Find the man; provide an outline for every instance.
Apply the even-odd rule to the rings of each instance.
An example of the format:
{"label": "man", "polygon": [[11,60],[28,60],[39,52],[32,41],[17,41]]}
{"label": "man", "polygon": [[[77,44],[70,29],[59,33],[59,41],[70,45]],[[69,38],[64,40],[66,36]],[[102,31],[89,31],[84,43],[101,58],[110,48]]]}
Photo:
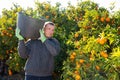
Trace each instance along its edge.
{"label": "man", "polygon": [[45,22],[45,23],[42,30],[40,30],[40,38],[38,39],[32,39],[26,42],[24,42],[24,38],[20,35],[20,29],[16,28],[16,35],[19,40],[18,49],[18,54],[23,58],[27,58],[27,60],[25,66],[25,80],[52,80],[52,75],[54,68],[54,56],[58,55],[58,54],[60,51],[60,45],[58,41],[54,38],[53,37],[54,32],[55,28],[55,27],[54,23],[50,22]]}

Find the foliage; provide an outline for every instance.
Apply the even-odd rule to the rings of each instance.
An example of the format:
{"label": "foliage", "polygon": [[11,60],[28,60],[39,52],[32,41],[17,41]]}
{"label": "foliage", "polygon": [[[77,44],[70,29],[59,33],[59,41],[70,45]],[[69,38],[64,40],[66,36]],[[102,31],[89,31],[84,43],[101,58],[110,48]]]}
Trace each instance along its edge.
{"label": "foliage", "polygon": [[15,71],[19,72],[23,70],[25,62],[25,60],[21,59],[17,53],[17,46],[18,40],[15,36],[16,21],[17,17],[17,12],[23,11],[25,14],[34,18],[40,19],[40,18],[52,21],[56,24],[56,30],[54,37],[56,37],[59,41],[61,45],[61,51],[59,55],[55,58],[55,70],[53,74],[56,80],[119,80],[120,78],[120,71],[119,73],[120,65],[120,60],[119,62],[120,54],[119,56],[120,50],[120,19],[120,12],[118,11],[113,14],[112,14],[106,9],[102,7],[99,7],[96,3],[89,1],[80,1],[82,2],[78,2],[77,6],[74,6],[69,3],[68,7],[60,9],[61,5],[60,3],[56,3],[55,7],[51,5],[50,2],[35,2],[36,7],[35,8],[35,9],[31,8],[27,8],[26,10],[22,9],[19,5],[14,5],[14,7],[9,10],[4,9],[2,15],[0,19],[0,46],[1,44],[0,51],[0,60],[6,60],[6,64],[9,66],[9,70]]}
{"label": "foliage", "polygon": [[[62,75],[62,78],[66,80],[119,80],[119,74],[118,70],[116,71],[115,72],[116,68],[114,66],[114,69],[111,65],[115,66],[119,66],[116,63],[119,63],[119,60],[115,61],[113,59],[117,60],[115,58],[114,56],[111,61],[110,55],[111,57],[111,54],[115,48],[119,47],[120,41],[119,39],[120,37],[118,33],[119,29],[118,30],[119,20],[118,15],[115,15],[118,17],[114,17],[116,16],[110,14],[109,11],[104,8],[100,8],[97,4],[90,1],[87,1],[79,3],[75,9],[73,9],[73,6],[70,6],[72,10],[69,9],[67,10],[73,12],[72,9],[73,11],[80,15],[73,16],[71,17],[71,14],[68,14],[68,19],[69,17],[71,18],[75,18],[75,19],[77,23],[77,27],[75,31],[70,35],[69,40],[65,43],[73,48],[68,48],[67,51],[69,55],[66,61],[64,61],[63,71],[64,69],[64,71]],[[119,55],[119,51],[114,53],[118,53]],[[113,60],[115,63],[111,63]],[[109,71],[113,70],[113,73]],[[75,15],[75,13],[71,13],[74,15]],[[114,76],[109,76],[112,75]],[[69,13],[71,12],[67,12]]]}

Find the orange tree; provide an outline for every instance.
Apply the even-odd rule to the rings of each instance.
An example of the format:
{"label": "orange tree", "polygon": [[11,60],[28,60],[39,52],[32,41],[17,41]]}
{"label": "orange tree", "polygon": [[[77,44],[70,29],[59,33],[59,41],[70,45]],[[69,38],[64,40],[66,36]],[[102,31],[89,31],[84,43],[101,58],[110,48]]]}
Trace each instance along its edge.
{"label": "orange tree", "polygon": [[[118,12],[114,14],[113,15],[109,13],[109,11],[104,8],[98,6],[97,4],[90,1],[84,1],[86,2],[77,3],[79,4],[75,7],[74,7],[70,5],[68,9],[66,10],[68,19],[70,19],[76,21],[77,25],[72,26],[75,27],[77,27],[75,31],[70,34],[69,33],[69,38],[66,44],[72,47],[68,48],[67,47],[67,52],[69,55],[66,61],[64,61],[63,65],[63,73],[61,77],[62,78],[66,80],[119,80],[120,78],[120,74],[119,69],[120,63],[118,58],[120,57],[119,52],[120,54],[120,43],[119,26],[120,24],[119,23],[120,21],[119,12]],[[73,30],[71,29],[70,29],[71,31]]]}
{"label": "orange tree", "polygon": [[[90,1],[85,1],[87,2],[79,2],[77,6],[73,6],[69,3],[68,7],[67,8],[63,8],[61,9],[60,3],[56,3],[56,4],[57,5],[53,6],[48,2],[49,3],[42,2],[44,3],[36,2],[35,3],[36,5],[35,9],[31,8],[29,8],[25,10],[23,9],[19,6],[14,5],[14,8],[11,8],[11,10],[3,10],[3,13],[1,18],[0,19],[0,46],[1,44],[0,50],[1,50],[0,54],[0,58],[1,60],[6,59],[6,62],[9,67],[10,71],[9,74],[11,71],[19,71],[23,70],[24,65],[26,61],[22,59],[18,56],[17,51],[17,45],[18,41],[15,35],[16,22],[17,16],[17,12],[21,11],[25,13],[25,14],[34,18],[41,18],[52,21],[56,24],[57,28],[54,37],[56,37],[60,42],[61,46],[61,50],[60,55],[56,56],[55,67],[55,71],[54,76],[57,77],[56,80],[82,80],[86,79],[91,80],[119,80],[119,55],[120,51],[119,49],[120,43],[119,39],[120,39],[119,33],[120,35],[120,16],[119,18],[120,12],[117,12],[113,14],[110,14],[109,11],[104,8],[100,8],[97,4]],[[60,77],[61,74],[61,79]]]}

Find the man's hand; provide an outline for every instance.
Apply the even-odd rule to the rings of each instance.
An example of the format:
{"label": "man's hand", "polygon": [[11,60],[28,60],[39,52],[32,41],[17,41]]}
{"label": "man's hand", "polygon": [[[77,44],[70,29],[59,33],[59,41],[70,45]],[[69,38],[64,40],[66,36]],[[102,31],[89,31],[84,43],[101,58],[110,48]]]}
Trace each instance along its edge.
{"label": "man's hand", "polygon": [[42,29],[39,30],[40,34],[40,39],[42,42],[43,44],[47,38],[45,37],[43,29],[41,30]]}
{"label": "man's hand", "polygon": [[20,30],[17,26],[15,33],[15,36],[20,40],[24,40],[24,39],[20,34]]}

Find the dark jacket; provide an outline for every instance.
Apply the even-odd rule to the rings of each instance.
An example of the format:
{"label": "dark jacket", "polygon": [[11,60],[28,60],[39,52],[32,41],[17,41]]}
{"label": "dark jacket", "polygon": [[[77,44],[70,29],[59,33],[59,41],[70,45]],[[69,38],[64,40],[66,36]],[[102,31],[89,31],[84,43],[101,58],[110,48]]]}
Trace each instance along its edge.
{"label": "dark jacket", "polygon": [[54,38],[49,38],[51,39],[47,39],[44,43],[40,42],[42,41],[37,39],[35,40],[29,40],[29,41],[25,43],[22,39],[22,41],[19,41],[18,47],[18,51],[19,55],[23,58],[27,58],[27,60],[25,66],[25,75],[41,76],[48,76],[52,75],[52,73],[54,69],[54,56],[58,55],[58,54],[60,51],[60,45],[58,41]]}

